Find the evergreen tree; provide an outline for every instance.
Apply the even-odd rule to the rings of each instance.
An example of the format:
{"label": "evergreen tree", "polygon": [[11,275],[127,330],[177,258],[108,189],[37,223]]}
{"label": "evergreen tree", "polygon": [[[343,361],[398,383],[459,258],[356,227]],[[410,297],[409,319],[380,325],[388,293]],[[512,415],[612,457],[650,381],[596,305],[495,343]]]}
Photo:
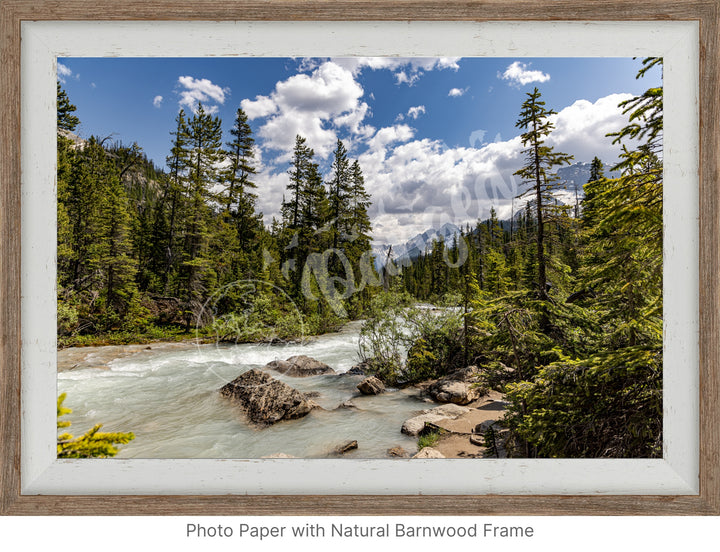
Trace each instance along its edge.
{"label": "evergreen tree", "polygon": [[80,122],[78,117],[71,114],[77,110],[75,105],[71,104],[67,95],[64,89],[62,89],[60,83],[57,81],[57,128],[68,131],[74,131],[77,126]]}
{"label": "evergreen tree", "polygon": [[95,238],[99,247],[99,259],[104,273],[105,285],[104,296],[106,303],[107,315],[117,314],[122,320],[138,301],[135,277],[137,270],[137,263],[132,254],[131,229],[131,219],[126,191],[119,175],[110,166],[103,183],[102,203],[100,205],[98,234]]}
{"label": "evergreen tree", "polygon": [[291,166],[288,172],[290,179],[287,189],[289,200],[283,198],[282,209],[283,231],[279,237],[283,252],[282,259],[286,268],[286,277],[291,281],[293,295],[298,298],[302,297],[300,293],[304,267],[310,253],[320,248],[316,246],[319,239],[317,233],[326,218],[325,208],[322,204],[325,196],[325,191],[317,164],[313,162],[314,150],[308,146],[305,138],[297,134],[291,162]]}
{"label": "evergreen tree", "polygon": [[283,201],[283,222],[286,228],[294,230],[300,227],[301,223],[302,197],[304,188],[308,178],[308,171],[314,155],[314,151],[307,146],[306,139],[297,134],[289,172],[290,180],[288,187],[290,198],[287,202]]}
{"label": "evergreen tree", "polygon": [[338,140],[333,156],[332,168],[332,172],[329,184],[329,200],[331,208],[331,217],[330,224],[332,248],[336,249],[341,245],[343,232],[347,234],[348,226],[347,208],[348,202],[352,195],[352,188],[351,175],[349,169],[349,161],[347,157],[347,152],[341,140]]}
{"label": "evergreen tree", "polygon": [[211,232],[212,215],[210,201],[214,198],[210,188],[218,181],[219,164],[222,159],[222,139],[221,122],[218,117],[206,112],[202,104],[198,103],[197,110],[187,124],[188,146],[188,156],[187,174],[184,191],[188,202],[188,214],[185,221],[184,236],[184,244],[181,281],[181,291],[186,307],[185,321],[188,328],[193,320],[201,326],[205,321],[199,318],[202,313],[203,297],[212,276],[212,261],[208,255]]}
{"label": "evergreen tree", "polygon": [[588,181],[584,187],[584,197],[582,203],[582,225],[586,227],[594,225],[594,214],[596,207],[595,189],[590,184],[604,179],[604,166],[601,160],[596,155],[591,162],[591,171]]}
{"label": "evergreen tree", "polygon": [[310,149],[305,166],[305,179],[300,190],[299,203],[299,217],[298,224],[312,234],[313,237],[309,236],[304,240],[308,244],[313,241],[314,250],[320,250],[323,245],[318,233],[329,219],[330,207],[326,189],[317,163],[312,162],[314,150]]}
{"label": "evergreen tree", "polygon": [[229,163],[229,167],[223,175],[226,188],[226,211],[230,211],[232,206],[236,206],[237,210],[240,211],[239,204],[248,196],[253,204],[256,196],[248,189],[256,189],[256,184],[249,179],[256,171],[253,164],[255,140],[252,136],[252,130],[247,121],[248,117],[242,109],[238,108],[234,125],[230,132],[234,139],[226,144],[227,148],[227,159]]}
{"label": "evergreen tree", "polygon": [[225,185],[225,210],[232,220],[234,229],[232,233],[230,249],[233,257],[233,263],[232,273],[234,277],[246,277],[250,275],[251,265],[256,265],[250,253],[251,247],[262,224],[261,217],[256,213],[255,204],[257,196],[252,190],[258,188],[251,178],[256,172],[253,162],[255,141],[252,135],[252,130],[247,121],[247,116],[242,109],[238,108],[234,125],[230,132],[234,139],[226,144],[229,168],[221,175]]}
{"label": "evergreen tree", "polygon": [[359,304],[357,308],[358,313],[369,306],[370,293],[366,288],[366,284],[379,285],[379,278],[375,270],[371,247],[371,239],[370,234],[372,230],[370,219],[367,211],[371,203],[371,199],[365,188],[364,177],[359,162],[355,159],[350,167],[350,187],[349,206],[347,216],[350,229],[344,251],[349,260],[356,278],[356,295],[353,299]]}
{"label": "evergreen tree", "polygon": [[554,152],[553,148],[545,145],[545,140],[555,126],[548,119],[555,111],[546,109],[544,101],[540,100],[541,95],[536,87],[528,96],[522,107],[516,126],[525,130],[521,137],[527,164],[513,174],[519,175],[531,187],[518,197],[533,195],[535,201],[537,225],[536,241],[538,276],[538,292],[541,298],[547,297],[547,262],[545,236],[545,218],[552,205],[552,190],[558,187],[558,178],[552,171],[554,166],[571,163],[572,156],[558,152]]}
{"label": "evergreen tree", "polygon": [[163,294],[168,294],[171,274],[176,274],[179,269],[179,261],[182,255],[181,250],[182,245],[178,237],[180,225],[185,211],[186,198],[184,192],[189,165],[189,131],[184,110],[181,109],[175,119],[176,127],[171,134],[173,138],[170,154],[166,159],[169,174],[165,184],[161,203],[155,214],[154,234],[157,244],[161,242],[164,260],[161,271],[162,289]]}
{"label": "evergreen tree", "polygon": [[604,166],[601,160],[595,155],[591,163],[591,169],[589,178],[587,182],[593,182],[604,178]]}

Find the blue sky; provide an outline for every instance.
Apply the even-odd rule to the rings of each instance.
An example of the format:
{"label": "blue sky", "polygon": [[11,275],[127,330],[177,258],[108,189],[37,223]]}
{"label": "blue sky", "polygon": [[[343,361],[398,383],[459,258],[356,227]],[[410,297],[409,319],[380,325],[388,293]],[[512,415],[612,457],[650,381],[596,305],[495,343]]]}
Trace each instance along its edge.
{"label": "blue sky", "polygon": [[344,141],[352,159],[358,159],[374,202],[371,212],[376,242],[395,243],[448,221],[459,224],[486,216],[492,205],[503,215],[510,213],[512,197],[523,188],[511,173],[522,165],[520,130],[514,126],[527,92],[538,86],[547,107],[558,112],[550,144],[586,163],[595,155],[612,164],[620,150],[604,135],[621,127],[625,121],[617,102],[661,83],[660,70],[654,70],[638,81],[635,77],[641,61],[628,58],[383,58],[184,58],[59,58],[58,76],[82,122],[76,132],[84,138],[94,135],[130,144],[136,141],[157,166],[164,167],[178,109],[193,110],[199,100],[222,119],[226,142],[238,106],[247,112],[257,142],[258,204],[268,222],[278,211],[287,180],[287,164],[296,133],[305,136],[326,172],[337,137]]}

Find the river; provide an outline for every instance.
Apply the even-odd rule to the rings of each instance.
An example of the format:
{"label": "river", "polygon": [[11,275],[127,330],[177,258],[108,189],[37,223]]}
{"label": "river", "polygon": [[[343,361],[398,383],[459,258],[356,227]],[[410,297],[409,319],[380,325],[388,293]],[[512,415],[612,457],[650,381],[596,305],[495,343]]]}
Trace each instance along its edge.
{"label": "river", "polygon": [[[416,451],[416,439],[400,433],[402,422],[428,406],[415,389],[391,390],[379,396],[361,396],[355,387],[363,377],[351,375],[327,375],[293,379],[272,371],[274,377],[303,392],[316,391],[321,395],[312,399],[323,407],[298,420],[285,421],[260,429],[249,426],[238,408],[216,391],[248,369],[261,367],[273,360],[304,354],[326,363],[342,374],[358,362],[359,322],[353,322],[339,332],[320,336],[303,345],[230,344],[180,345],[119,346],[86,350],[79,347],[58,352],[58,393],[68,393],[64,404],[74,412],[63,418],[72,422],[71,433],[78,436],[98,422],[103,424],[103,431],[133,431],[136,437],[129,444],[120,446],[119,458],[256,458],[279,453],[305,458],[322,458],[331,456],[335,447],[356,439],[360,447],[343,456],[350,458],[386,458],[388,449],[399,445],[412,454]],[[357,408],[337,408],[350,398]]]}

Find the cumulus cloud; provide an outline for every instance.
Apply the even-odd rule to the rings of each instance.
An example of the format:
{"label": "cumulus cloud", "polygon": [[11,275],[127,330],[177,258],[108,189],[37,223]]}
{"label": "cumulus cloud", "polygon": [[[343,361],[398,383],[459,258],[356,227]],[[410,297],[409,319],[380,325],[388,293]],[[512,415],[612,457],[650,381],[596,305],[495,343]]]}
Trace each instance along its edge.
{"label": "cumulus cloud", "polygon": [[334,148],[338,137],[337,130],[342,128],[359,137],[366,137],[372,134],[373,128],[363,123],[369,112],[369,106],[361,100],[364,90],[350,70],[330,61],[326,61],[313,69],[310,74],[300,73],[278,82],[269,96],[258,96],[253,100],[242,100],[241,105],[250,118],[267,118],[256,133],[264,140],[264,148],[279,150],[278,162],[286,161],[290,158],[296,134],[305,137],[319,159],[326,159]]}
{"label": "cumulus cloud", "polygon": [[604,161],[613,161],[620,152],[620,145],[611,145],[611,139],[605,135],[616,131],[627,124],[626,116],[618,106],[620,102],[631,98],[632,94],[613,94],[599,99],[593,103],[586,100],[578,100],[550,118],[555,127],[547,142],[560,150],[571,154],[581,161],[589,161],[596,155]]}
{"label": "cumulus cloud", "polygon": [[373,70],[387,69],[394,70],[405,68],[412,73],[420,71],[429,71],[439,69],[450,69],[455,70],[459,69],[459,57],[341,57],[339,58],[331,58],[333,62],[357,74],[365,68]]}
{"label": "cumulus cloud", "polygon": [[267,96],[257,95],[255,100],[243,99],[241,102],[241,107],[250,120],[266,117],[276,112],[277,110],[277,106],[273,100]]}
{"label": "cumulus cloud", "polygon": [[425,113],[426,109],[424,105],[418,105],[420,106],[415,106],[411,107],[408,109],[407,116],[412,118],[413,119],[417,119],[420,115]]}
{"label": "cumulus cloud", "polygon": [[467,87],[462,89],[458,88],[453,88],[448,92],[448,96],[451,97],[459,97],[463,95],[467,92],[468,88]]}
{"label": "cumulus cloud", "polygon": [[[250,119],[261,120],[256,133],[271,162],[258,171],[258,206],[265,214],[265,223],[276,215],[288,182],[285,163],[290,160],[296,134],[303,135],[321,163],[329,158],[340,135],[351,152],[353,147],[363,172],[367,189],[373,199],[370,214],[376,240],[397,243],[431,227],[438,227],[449,221],[459,224],[487,217],[491,207],[495,207],[500,217],[509,217],[514,199],[526,186],[512,174],[524,164],[520,135],[503,141],[498,133],[493,143],[485,143],[486,133],[483,129],[472,132],[467,147],[447,147],[442,141],[416,137],[416,130],[406,123],[425,113],[425,106],[417,105],[400,114],[395,124],[376,129],[368,123],[371,112],[365,92],[356,77],[362,70],[390,70],[396,75],[403,73],[409,84],[427,70],[457,68],[457,60],[394,58],[334,58],[330,60],[308,60],[303,62],[305,71],[278,82],[269,94],[241,101],[241,105]],[[617,93],[593,102],[578,100],[551,118],[556,128],[546,142],[558,150],[575,156],[575,161],[589,162],[595,155],[612,164],[621,150],[604,135],[622,127],[626,121],[617,104],[631,96]],[[516,61],[499,77],[515,85],[546,81],[550,76]],[[458,97],[468,90],[457,88],[448,92],[448,97]]]}
{"label": "cumulus cloud", "polygon": [[72,70],[67,66],[59,62],[57,64],[57,76],[58,80],[62,83],[66,82],[67,78],[73,76]]}
{"label": "cumulus cloud", "polygon": [[153,98],[153,106],[157,108],[160,108],[164,99],[162,95],[158,95]]}
{"label": "cumulus cloud", "polygon": [[405,142],[413,138],[414,134],[414,129],[405,124],[386,127],[379,129],[372,138],[368,142],[369,151],[378,151],[382,150],[388,145],[395,142]]}
{"label": "cumulus cloud", "polygon": [[[459,69],[460,57],[340,57],[330,58],[331,62],[350,71],[353,75],[357,75],[365,69],[376,70],[387,70],[392,71],[397,85],[404,84],[411,86],[426,72],[436,70],[450,69],[455,71]],[[315,58],[304,58],[299,65],[299,71],[313,71],[326,60]]]}
{"label": "cumulus cloud", "polygon": [[269,225],[273,217],[278,218],[280,217],[279,207],[282,203],[283,197],[290,182],[288,173],[284,171],[280,172],[273,172],[268,168],[257,172],[253,179],[257,186],[258,193],[256,203],[258,211],[264,213],[264,223]]}
{"label": "cumulus cloud", "polygon": [[408,73],[405,71],[400,71],[395,74],[396,84],[401,84],[405,83],[411,86],[420,79],[421,73],[418,72],[414,73]]}
{"label": "cumulus cloud", "polygon": [[528,64],[517,61],[508,66],[503,74],[498,76],[503,80],[508,81],[510,85],[519,87],[534,82],[545,82],[550,79],[550,75],[541,71],[528,69]]}
{"label": "cumulus cloud", "polygon": [[196,109],[199,102],[203,102],[206,112],[215,113],[219,110],[218,106],[213,104],[224,104],[226,97],[230,92],[229,87],[222,87],[213,83],[208,79],[196,79],[190,76],[180,76],[178,79],[180,99],[179,104],[193,111]]}

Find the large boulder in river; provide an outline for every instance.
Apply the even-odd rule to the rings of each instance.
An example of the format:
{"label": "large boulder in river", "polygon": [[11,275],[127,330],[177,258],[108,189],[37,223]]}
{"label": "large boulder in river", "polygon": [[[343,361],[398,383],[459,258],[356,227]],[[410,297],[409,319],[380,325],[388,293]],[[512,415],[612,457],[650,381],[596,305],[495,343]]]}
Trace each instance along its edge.
{"label": "large boulder in river", "polygon": [[477,378],[480,373],[476,366],[469,366],[453,372],[442,378],[428,387],[427,392],[437,402],[465,405],[485,395],[488,391],[485,387],[478,385]]}
{"label": "large boulder in river", "polygon": [[377,395],[382,393],[385,391],[385,387],[382,381],[377,378],[373,376],[370,376],[361,381],[357,386],[357,389],[364,395]]}
{"label": "large boulder in river", "polygon": [[471,410],[469,408],[453,404],[444,405],[422,411],[419,415],[405,421],[402,426],[401,432],[411,436],[416,436],[420,434],[424,428],[426,422],[435,423],[441,420],[450,419],[454,419]]}
{"label": "large boulder in river", "polygon": [[285,361],[281,360],[272,361],[266,365],[266,368],[274,370],[291,377],[306,377],[327,374],[334,374],[335,370],[326,364],[322,362],[305,355],[292,356]]}
{"label": "large boulder in river", "polygon": [[259,424],[272,424],[282,420],[299,418],[308,414],[316,405],[303,394],[284,383],[273,378],[268,374],[259,370],[251,369],[224,386],[220,390],[221,394],[231,398],[238,403],[252,422]]}

